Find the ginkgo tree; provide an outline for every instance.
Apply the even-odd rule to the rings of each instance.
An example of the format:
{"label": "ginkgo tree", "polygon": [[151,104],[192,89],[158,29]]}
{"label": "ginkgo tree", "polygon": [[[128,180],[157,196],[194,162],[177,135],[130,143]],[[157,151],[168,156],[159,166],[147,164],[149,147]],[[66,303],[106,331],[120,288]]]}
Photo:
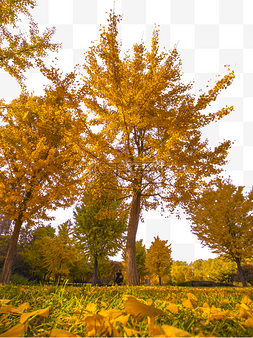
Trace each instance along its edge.
{"label": "ginkgo tree", "polygon": [[[1,121],[0,130],[0,209],[5,219],[10,219],[14,225],[11,241],[0,278],[0,282],[9,283],[12,262],[16,249],[21,227],[26,223],[28,227],[35,224],[41,219],[48,220],[55,219],[46,214],[46,210],[55,210],[59,207],[67,207],[73,205],[80,189],[80,178],[85,160],[84,152],[83,121],[84,117],[79,117],[78,103],[71,99],[69,88],[72,83],[71,74],[67,74],[64,80],[55,81],[62,87],[62,91],[58,90],[54,84],[55,89],[45,91],[45,95],[39,97],[23,92],[19,98],[15,99],[8,105],[8,109],[0,109],[0,116]],[[47,73],[53,77],[52,70]],[[69,92],[70,98],[66,98]]]}
{"label": "ginkgo tree", "polygon": [[230,178],[226,179],[218,177],[202,187],[201,191],[192,198],[192,202],[187,205],[187,217],[191,222],[191,227],[193,234],[195,234],[204,246],[208,246],[212,252],[223,255],[223,259],[227,259],[236,263],[239,276],[243,286],[247,286],[241,266],[242,261],[253,256],[253,231],[252,227],[253,221],[253,188],[246,194],[243,193],[244,186],[234,186]]}
{"label": "ginkgo tree", "polygon": [[46,276],[50,277],[49,276],[49,271],[45,265],[44,261],[44,257],[48,254],[48,247],[45,238],[49,237],[54,239],[55,235],[55,229],[49,225],[50,226],[41,226],[36,228],[33,232],[33,237],[31,242],[21,251],[21,255],[25,262],[31,266],[31,272],[32,276],[31,277],[45,281]]}
{"label": "ginkgo tree", "polygon": [[171,244],[167,245],[168,240],[161,240],[158,235],[157,237],[155,237],[153,242],[151,242],[151,246],[150,247],[147,251],[146,262],[146,266],[148,270],[149,274],[154,275],[152,276],[158,277],[159,281],[159,285],[162,285],[161,282],[162,277],[170,275],[170,272],[172,264],[171,252],[172,252],[171,248]]}
{"label": "ginkgo tree", "polygon": [[121,43],[117,39],[118,32],[117,25],[121,19],[110,11],[108,29],[101,27],[100,42],[91,46],[86,54],[83,66],[84,73],[80,85],[83,91],[83,102],[91,116],[90,125],[99,127],[100,131],[96,134],[97,142],[93,150],[99,165],[116,174],[119,180],[119,186],[129,206],[129,216],[127,232],[126,257],[126,267],[128,284],[139,285],[136,262],[136,253],[135,242],[139,219],[143,217],[143,210],[157,209],[160,205],[162,213],[166,209],[173,211],[180,202],[187,201],[204,179],[221,171],[221,165],[225,164],[228,151],[231,145],[231,141],[225,141],[216,146],[213,150],[208,146],[208,141],[201,141],[201,128],[228,115],[234,107],[226,107],[216,112],[208,113],[204,111],[218,96],[222,89],[226,89],[232,82],[234,78],[234,71],[229,72],[215,83],[214,87],[197,97],[190,93],[192,83],[184,84],[181,79],[181,63],[176,47],[169,52],[165,51],[159,52],[159,29],[154,30],[152,39],[151,50],[146,50],[142,42],[133,45],[133,56],[126,55],[121,57]]}
{"label": "ginkgo tree", "polygon": [[54,238],[47,236],[44,240],[43,246],[44,250],[43,259],[43,267],[46,267],[50,275],[53,275],[55,278],[55,284],[58,284],[60,282],[61,276],[66,277],[68,276],[71,268],[74,264],[77,258],[78,250],[75,246],[74,240],[72,236],[72,225],[70,220],[68,220],[62,224],[58,226],[59,234]]}
{"label": "ginkgo tree", "polygon": [[109,256],[115,256],[119,250],[122,249],[125,242],[125,235],[128,212],[124,210],[121,204],[122,201],[120,193],[117,189],[117,181],[115,177],[111,177],[101,169],[90,183],[90,187],[82,193],[82,203],[74,212],[74,216],[75,222],[73,235],[76,240],[79,247],[83,249],[86,254],[94,265],[92,280],[92,286],[96,286],[97,280],[99,261],[104,260]]}
{"label": "ginkgo tree", "polygon": [[[36,5],[36,0],[1,0],[0,5],[0,68],[2,68],[12,76],[16,78],[21,85],[24,86],[24,78],[25,80],[24,72],[28,69],[36,65],[35,59],[46,57],[48,51],[57,51],[61,44],[51,43],[50,41],[55,31],[55,28],[47,29],[41,34],[39,33],[38,25],[34,22],[29,10],[34,8]],[[29,20],[29,34],[21,32],[18,28],[18,24],[21,20],[19,15],[25,15]]]}

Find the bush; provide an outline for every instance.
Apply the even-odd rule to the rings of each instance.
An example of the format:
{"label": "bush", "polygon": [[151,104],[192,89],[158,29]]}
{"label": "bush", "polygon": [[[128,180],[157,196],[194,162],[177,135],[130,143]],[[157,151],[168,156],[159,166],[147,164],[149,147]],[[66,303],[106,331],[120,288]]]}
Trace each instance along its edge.
{"label": "bush", "polygon": [[28,279],[23,276],[16,273],[10,276],[10,281],[12,284],[19,285],[29,285],[34,284],[28,280]]}

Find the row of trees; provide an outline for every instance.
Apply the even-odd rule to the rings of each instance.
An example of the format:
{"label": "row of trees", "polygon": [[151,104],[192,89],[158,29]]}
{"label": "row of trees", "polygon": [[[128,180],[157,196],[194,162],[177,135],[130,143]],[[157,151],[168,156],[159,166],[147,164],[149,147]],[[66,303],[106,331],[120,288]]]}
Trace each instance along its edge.
{"label": "row of trees", "polygon": [[[14,228],[0,279],[1,283],[8,283],[19,237],[24,226],[30,228],[42,220],[51,220],[46,211],[78,204],[74,234],[82,247],[82,237],[87,235],[93,245],[94,269],[94,281],[99,259],[110,252],[114,254],[125,242],[126,273],[128,284],[139,285],[137,269],[135,242],[139,219],[143,219],[143,211],[160,208],[174,211],[179,205],[185,210],[192,224],[193,231],[205,245],[235,262],[243,285],[247,285],[240,264],[248,257],[252,257],[252,191],[245,197],[242,192],[243,187],[234,187],[232,183],[217,177],[226,161],[231,142],[226,140],[212,150],[206,141],[201,141],[201,128],[229,114],[234,107],[223,108],[217,112],[208,114],[203,110],[215,100],[222,89],[226,89],[234,80],[234,71],[230,72],[217,82],[212,89],[198,97],[190,93],[193,84],[184,85],[181,80],[181,64],[177,50],[158,53],[159,30],[154,29],[150,51],[146,50],[143,43],[133,45],[133,57],[120,58],[121,44],[117,41],[119,17],[110,11],[108,29],[101,28],[100,43],[91,47],[85,57],[83,68],[85,72],[78,83],[76,70],[64,76],[56,67],[47,68],[42,59],[49,50],[56,50],[60,46],[50,43],[53,30],[40,35],[27,8],[36,4],[33,0],[6,0],[0,6],[0,39],[6,43],[0,46],[0,66],[17,78],[22,87],[21,96],[8,104],[1,101],[0,115],[1,119],[0,134],[0,209],[3,219],[12,221]],[[50,82],[45,88],[44,95],[39,97],[29,93],[25,87],[23,71],[36,64],[41,72]],[[31,21],[29,37],[9,32],[8,25],[15,26],[19,12],[27,15]],[[105,191],[110,201],[96,198]],[[87,200],[83,192],[88,190],[91,184],[93,188]],[[100,131],[96,134],[92,130],[92,126],[100,126]],[[86,226],[85,232],[78,231],[79,225]],[[162,266],[157,266],[158,276],[163,272]],[[104,252],[99,258],[98,248],[103,248]],[[103,239],[107,236],[111,237],[111,244]],[[86,106],[86,112],[81,107],[81,102]],[[89,225],[93,236],[87,231]],[[65,242],[66,249],[71,244]],[[61,258],[61,266],[65,258]]]}
{"label": "row of trees", "polygon": [[[91,280],[93,286],[100,282],[111,283],[115,273],[115,265],[106,257],[100,256],[95,266],[95,259],[90,255],[93,249],[91,244],[88,240],[83,242],[86,254],[71,236],[73,232],[73,226],[69,220],[58,227],[58,236],[55,235],[55,229],[50,226],[40,226],[32,231],[29,228],[22,232],[19,243],[17,252],[16,261],[13,268],[15,273],[22,275],[30,280],[43,281],[54,278],[55,284],[59,283],[61,278],[66,278],[71,281],[80,280]],[[171,258],[171,245],[167,245],[167,241],[160,240],[157,236],[152,243],[149,249],[146,249],[141,240],[136,242],[137,271],[141,283],[144,284],[145,278],[150,278],[152,285],[158,284],[161,285],[172,284],[174,285],[190,281],[240,282],[240,277],[237,271],[236,263],[227,260],[224,255],[214,259],[204,260],[198,260],[190,264],[179,261],[173,261]],[[252,260],[247,260],[247,264],[242,265],[242,269],[247,282],[253,285],[253,269]],[[0,266],[2,265],[10,239],[10,235],[1,235]],[[125,247],[122,256],[123,262],[119,263],[119,267],[123,267],[122,272],[126,278],[126,272]],[[95,268],[97,273],[97,278],[94,285],[94,272]]]}
{"label": "row of trees", "polygon": [[[13,273],[21,275],[25,277],[29,280],[40,281],[45,281],[53,278],[56,285],[62,279],[68,278],[71,282],[77,279],[82,280],[90,280],[93,274],[94,264],[92,257],[88,257],[74,242],[71,236],[73,225],[68,221],[58,226],[58,235],[55,234],[55,229],[50,226],[40,226],[35,229],[28,235],[20,239],[12,268]],[[115,268],[111,261],[107,257],[104,259],[99,259],[99,269],[96,283],[100,281],[104,278],[108,281],[112,278]],[[2,268],[10,240],[11,235],[0,236],[1,255],[0,260],[0,268]]]}
{"label": "row of trees", "polygon": [[[171,245],[167,246],[167,241],[161,241],[158,235],[151,244],[150,248],[146,249],[141,240],[136,242],[136,255],[138,276],[143,284],[145,278],[150,278],[152,285],[157,284],[173,284],[173,285],[190,281],[204,281],[225,282],[229,283],[238,282],[242,282],[241,277],[238,271],[236,262],[227,259],[227,255],[221,255],[214,259],[204,260],[200,259],[188,264],[182,261],[173,261],[171,257]],[[251,285],[253,285],[253,259],[246,259],[244,264],[242,264],[242,269],[245,280]],[[125,268],[125,251],[123,251],[123,265]],[[123,275],[125,272],[123,269]]]}

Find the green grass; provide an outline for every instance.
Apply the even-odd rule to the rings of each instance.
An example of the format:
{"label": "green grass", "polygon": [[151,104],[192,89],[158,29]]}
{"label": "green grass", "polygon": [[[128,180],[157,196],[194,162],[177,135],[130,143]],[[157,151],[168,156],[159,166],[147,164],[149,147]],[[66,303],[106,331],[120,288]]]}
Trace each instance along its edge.
{"label": "green grass", "polygon": [[[233,288],[227,287],[205,288],[162,286],[143,286],[133,287],[129,286],[93,287],[89,285],[82,287],[73,287],[64,282],[64,286],[23,286],[11,284],[0,286],[0,337],[5,335],[7,331],[18,325],[15,335],[24,333],[24,337],[38,337],[63,336],[63,331],[56,330],[66,330],[65,336],[78,336],[82,337],[93,336],[138,336],[143,337],[172,335],[171,327],[186,331],[190,336],[242,337],[253,336],[253,301],[253,288]],[[38,310],[42,311],[24,318],[24,314],[33,312]],[[163,311],[160,315],[156,315],[156,308]],[[173,331],[175,336],[182,333]],[[150,312],[146,313],[148,308]]]}

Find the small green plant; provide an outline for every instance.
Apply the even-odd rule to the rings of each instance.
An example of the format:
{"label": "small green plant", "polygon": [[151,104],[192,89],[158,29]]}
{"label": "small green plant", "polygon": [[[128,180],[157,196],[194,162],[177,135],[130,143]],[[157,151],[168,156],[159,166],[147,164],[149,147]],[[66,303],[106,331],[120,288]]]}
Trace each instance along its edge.
{"label": "small green plant", "polygon": [[28,279],[23,276],[16,273],[16,274],[11,275],[10,280],[12,284],[19,285],[30,285],[33,283],[28,280]]}

